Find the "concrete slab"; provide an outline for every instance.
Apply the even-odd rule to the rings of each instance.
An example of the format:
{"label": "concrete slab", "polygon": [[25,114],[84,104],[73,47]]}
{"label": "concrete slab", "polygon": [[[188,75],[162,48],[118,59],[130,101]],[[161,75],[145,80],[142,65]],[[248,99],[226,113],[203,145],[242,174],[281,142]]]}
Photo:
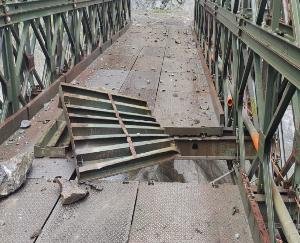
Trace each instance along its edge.
{"label": "concrete slab", "polygon": [[21,242],[33,242],[34,239],[31,239],[32,234],[37,233],[42,227],[48,216],[51,212],[59,196],[59,187],[56,183],[48,182],[45,180],[33,179],[29,179],[21,189],[0,202],[0,220],[3,220],[5,224],[0,226],[0,242],[10,243]]}
{"label": "concrete slab", "polygon": [[70,178],[73,173],[75,169],[75,165],[74,162],[67,159],[51,158],[41,158],[37,159],[36,157],[33,162],[31,171],[29,175],[28,174],[28,178],[33,179],[53,179],[57,176],[60,176],[66,179],[70,179]]}
{"label": "concrete slab", "polygon": [[124,184],[120,182],[108,182],[102,181],[99,186],[103,188],[102,192],[94,189],[90,189],[90,195],[83,201],[81,201],[72,205],[62,206],[59,201],[57,206],[54,210],[46,224],[37,242],[127,242],[130,229],[135,202],[138,184],[138,182],[131,182],[128,184]]}
{"label": "concrete slab", "polygon": [[[229,185],[223,185],[215,189],[208,185],[173,183],[155,183],[149,186],[148,183],[140,183],[130,237],[130,242],[228,242],[240,242],[247,243],[253,242],[240,196],[239,196],[237,186]],[[239,213],[232,215],[233,206],[239,208]],[[239,239],[235,239],[235,234],[239,234]]]}

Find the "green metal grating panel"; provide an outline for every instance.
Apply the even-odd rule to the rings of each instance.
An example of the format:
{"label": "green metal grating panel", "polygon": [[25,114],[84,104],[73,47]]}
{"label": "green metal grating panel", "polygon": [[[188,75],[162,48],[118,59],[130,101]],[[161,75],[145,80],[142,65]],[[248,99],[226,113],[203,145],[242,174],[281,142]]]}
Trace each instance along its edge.
{"label": "green metal grating panel", "polygon": [[77,165],[77,175],[80,180],[95,178],[101,178],[131,170],[137,169],[159,163],[172,160],[178,152],[173,139],[168,135],[151,114],[151,110],[147,107],[147,103],[141,100],[109,93],[105,91],[99,91],[66,84],[62,84],[60,88],[60,97],[71,139],[72,148]]}

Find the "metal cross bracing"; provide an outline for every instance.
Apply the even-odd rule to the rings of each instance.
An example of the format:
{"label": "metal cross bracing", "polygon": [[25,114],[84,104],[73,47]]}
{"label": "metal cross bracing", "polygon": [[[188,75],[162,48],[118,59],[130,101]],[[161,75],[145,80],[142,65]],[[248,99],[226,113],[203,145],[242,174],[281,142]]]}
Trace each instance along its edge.
{"label": "metal cross bracing", "polygon": [[2,121],[26,104],[42,90],[46,88],[61,75],[72,68],[94,50],[102,46],[107,42],[110,42],[112,37],[126,25],[130,22],[130,0],[57,0],[53,1],[41,0],[17,1],[8,1],[2,0],[0,4],[0,121]]}
{"label": "metal cross bracing", "polygon": [[[225,117],[225,126],[234,128],[238,136],[239,166],[238,175],[249,181],[256,176],[258,190],[265,192],[267,215],[266,224],[269,235],[263,234],[262,226],[258,223],[259,234],[257,234],[257,241],[268,242],[275,242],[279,237],[288,242],[300,242],[299,230],[299,199],[300,177],[300,155],[299,150],[300,112],[299,108],[300,102],[300,1],[295,0],[227,1],[196,0],[194,12],[194,29],[206,63],[213,78],[216,89],[224,107]],[[280,125],[285,112],[291,103],[293,110],[293,116],[295,128],[293,152],[287,162],[278,155],[278,146],[283,146],[278,134]],[[244,131],[250,134],[253,144],[257,151],[256,158],[252,160],[250,168],[246,170]],[[280,192],[281,187],[287,188],[296,202],[297,207],[287,208],[282,199]]]}

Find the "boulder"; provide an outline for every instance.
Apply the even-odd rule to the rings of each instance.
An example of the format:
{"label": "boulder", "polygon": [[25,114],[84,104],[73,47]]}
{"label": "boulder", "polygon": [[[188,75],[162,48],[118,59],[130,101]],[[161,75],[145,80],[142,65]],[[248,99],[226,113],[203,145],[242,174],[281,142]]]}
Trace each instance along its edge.
{"label": "boulder", "polygon": [[4,161],[0,162],[0,198],[5,197],[12,193],[21,187],[22,185],[26,180],[27,175],[32,165],[33,159],[33,153],[24,153],[26,154],[21,154],[14,157],[6,161]]}

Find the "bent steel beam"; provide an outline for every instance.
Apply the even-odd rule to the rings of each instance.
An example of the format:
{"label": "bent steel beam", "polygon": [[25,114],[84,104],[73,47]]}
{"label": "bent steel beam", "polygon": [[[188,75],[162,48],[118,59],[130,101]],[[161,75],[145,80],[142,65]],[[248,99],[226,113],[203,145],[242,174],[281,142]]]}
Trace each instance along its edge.
{"label": "bent steel beam", "polygon": [[79,180],[84,180],[94,178],[100,178],[133,170],[168,161],[174,159],[178,152],[172,138],[166,134],[151,114],[151,110],[147,107],[147,103],[144,101],[103,91],[97,91],[72,85],[62,84],[60,88],[60,99],[68,129],[72,147],[72,151],[76,160],[76,169]]}

